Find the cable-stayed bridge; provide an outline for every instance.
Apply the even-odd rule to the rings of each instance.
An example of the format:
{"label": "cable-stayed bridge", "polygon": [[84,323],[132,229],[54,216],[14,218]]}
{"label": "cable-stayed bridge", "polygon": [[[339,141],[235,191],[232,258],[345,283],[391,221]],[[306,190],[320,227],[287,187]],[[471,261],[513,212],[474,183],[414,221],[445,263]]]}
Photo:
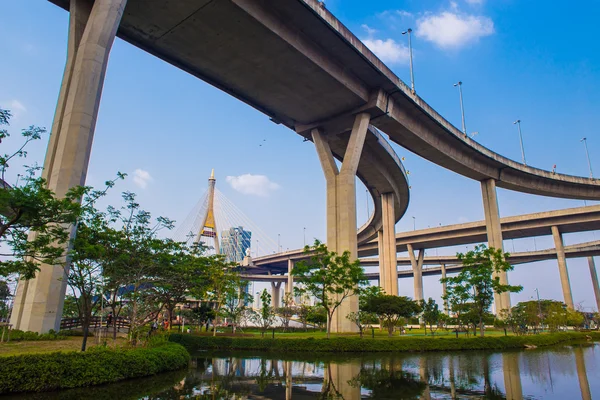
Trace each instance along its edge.
{"label": "cable-stayed bridge", "polygon": [[228,261],[241,263],[246,256],[257,257],[276,253],[280,251],[278,243],[271,238],[252,221],[221,192],[216,187],[216,180],[213,170],[208,181],[208,189],[181,224],[177,228],[173,236],[174,240],[188,244],[199,243],[205,246],[207,254],[224,254]]}

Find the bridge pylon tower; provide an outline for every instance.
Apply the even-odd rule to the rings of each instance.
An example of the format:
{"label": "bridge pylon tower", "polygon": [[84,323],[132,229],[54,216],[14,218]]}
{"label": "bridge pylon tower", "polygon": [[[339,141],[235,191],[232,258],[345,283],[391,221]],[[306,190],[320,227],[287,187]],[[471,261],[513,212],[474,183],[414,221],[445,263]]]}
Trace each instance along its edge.
{"label": "bridge pylon tower", "polygon": [[214,174],[214,169],[212,169],[210,178],[208,180],[207,207],[194,242],[195,244],[199,243],[202,237],[213,238],[214,242],[214,247],[216,254],[220,253],[218,233],[214,210],[214,197],[216,180]]}

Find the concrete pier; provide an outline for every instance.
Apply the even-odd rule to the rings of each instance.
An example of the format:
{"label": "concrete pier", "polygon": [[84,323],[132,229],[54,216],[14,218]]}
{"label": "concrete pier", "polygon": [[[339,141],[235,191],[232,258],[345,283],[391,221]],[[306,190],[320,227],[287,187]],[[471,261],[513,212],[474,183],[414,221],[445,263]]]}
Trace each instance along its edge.
{"label": "concrete pier", "polygon": [[[496,190],[496,181],[493,179],[489,179],[481,181],[482,195],[484,209],[488,246],[491,248],[503,250],[503,239]],[[506,292],[501,294],[494,294],[494,299],[497,313],[504,309],[511,309],[510,293]],[[495,273],[495,276],[499,276],[501,284],[508,284],[508,277],[506,272]]]}
{"label": "concrete pier", "polygon": [[569,274],[568,272],[562,235],[557,226],[552,226],[551,228],[556,250],[560,277],[562,289],[563,291],[564,301],[568,308],[572,310],[574,309],[574,305],[570,283]]}
{"label": "concrete pier", "polygon": [[[443,301],[443,308],[445,315],[449,315],[448,301],[444,300]],[[446,266],[445,264],[441,264],[441,278],[444,279],[446,278]],[[442,282],[442,296],[446,296],[447,292],[447,286],[446,282]]]}
{"label": "concrete pier", "polygon": [[[313,129],[311,133],[325,177],[327,186],[327,245],[329,250],[340,254],[346,251],[350,252],[351,259],[357,259],[357,227],[356,204],[356,173],[364,144],[371,115],[367,113],[356,114],[348,145],[343,158],[343,163],[339,171],[326,136],[318,129]],[[345,317],[350,313],[358,311],[358,299],[355,295],[343,301],[335,312],[331,326],[333,332],[356,332],[358,328]]]}
{"label": "concrete pier", "polygon": [[281,298],[280,300],[281,294],[281,290],[280,290],[282,282],[271,282],[271,287],[272,307],[277,308],[281,307]]}
{"label": "concrete pier", "polygon": [[[59,198],[64,196],[71,187],[85,184],[88,165],[105,74],[110,52],[127,0],[107,0],[92,2],[85,0],[71,0],[70,5],[70,16],[67,60],[44,165],[43,177],[48,180],[48,188],[53,190]],[[36,277],[28,282],[19,282],[11,322],[14,328],[26,331],[46,332],[51,329],[59,330],[67,282],[65,278],[68,267],[68,262],[65,268],[61,266],[42,265]]]}
{"label": "concrete pier", "polygon": [[424,255],[424,249],[419,250],[418,258],[415,258],[413,247],[411,244],[407,244],[408,251],[413,271],[414,281],[414,300],[423,300],[423,280],[422,275]]}
{"label": "concrete pier", "polygon": [[594,259],[594,257],[590,256],[589,255],[588,260],[589,268],[594,292],[596,301],[596,309],[599,313],[600,311],[600,287]]}
{"label": "concrete pier", "polygon": [[398,290],[397,255],[396,247],[395,224],[394,197],[394,193],[383,193],[381,197],[383,216],[383,229],[378,232],[378,237],[381,243],[380,262],[380,287],[388,294],[398,296]]}
{"label": "concrete pier", "polygon": [[288,269],[287,280],[285,288],[285,296],[290,298],[293,299],[294,293],[294,277],[292,273],[294,266],[294,261],[290,259],[289,261],[288,259]]}

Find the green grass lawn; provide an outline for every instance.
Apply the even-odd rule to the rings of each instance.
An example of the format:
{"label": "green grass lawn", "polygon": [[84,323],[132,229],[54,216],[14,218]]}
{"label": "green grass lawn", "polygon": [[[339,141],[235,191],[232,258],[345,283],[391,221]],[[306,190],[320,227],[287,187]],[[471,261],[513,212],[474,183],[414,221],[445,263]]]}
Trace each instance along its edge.
{"label": "green grass lawn", "polygon": [[[62,352],[77,351],[81,350],[82,337],[69,337],[59,340],[24,341],[13,341],[0,343],[0,356],[9,356],[27,354],[49,353],[58,351]],[[92,347],[96,345],[95,337],[88,338],[87,347]],[[122,345],[125,340],[119,338],[117,341],[117,345]],[[113,340],[109,340],[109,345]]]}

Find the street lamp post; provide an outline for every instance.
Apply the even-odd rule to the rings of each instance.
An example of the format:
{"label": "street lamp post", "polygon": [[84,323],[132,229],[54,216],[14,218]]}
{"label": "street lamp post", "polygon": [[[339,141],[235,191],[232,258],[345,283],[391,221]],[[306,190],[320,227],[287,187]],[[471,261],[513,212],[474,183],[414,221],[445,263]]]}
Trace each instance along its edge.
{"label": "street lamp post", "polygon": [[413,57],[412,53],[411,34],[412,30],[413,29],[409,28],[405,31],[401,33],[404,35],[407,34],[408,38],[409,56],[410,69],[411,83],[411,89],[413,94],[415,94],[414,76],[413,69]]}
{"label": "street lamp post", "polygon": [[587,143],[587,138],[585,137],[579,141],[584,143],[586,153],[589,169],[589,175],[592,180],[593,178],[593,173],[590,158]]}
{"label": "street lamp post", "polygon": [[416,220],[415,216],[412,216],[413,222],[413,230],[416,230]]}
{"label": "street lamp post", "polygon": [[278,252],[281,252],[280,235],[280,233],[278,233]]}
{"label": "street lamp post", "polygon": [[520,139],[520,143],[522,155],[523,164],[527,166],[526,161],[525,155],[523,142],[521,128],[521,120],[519,119],[512,124],[516,124],[518,128],[519,137]]}
{"label": "street lamp post", "polygon": [[461,110],[462,122],[462,130],[465,135],[466,135],[466,130],[465,117],[463,100],[462,87],[462,81],[460,81],[456,83],[452,86],[458,87],[459,91],[460,101]]}
{"label": "street lamp post", "polygon": [[304,227],[303,230],[304,246],[306,246],[306,227]]}

